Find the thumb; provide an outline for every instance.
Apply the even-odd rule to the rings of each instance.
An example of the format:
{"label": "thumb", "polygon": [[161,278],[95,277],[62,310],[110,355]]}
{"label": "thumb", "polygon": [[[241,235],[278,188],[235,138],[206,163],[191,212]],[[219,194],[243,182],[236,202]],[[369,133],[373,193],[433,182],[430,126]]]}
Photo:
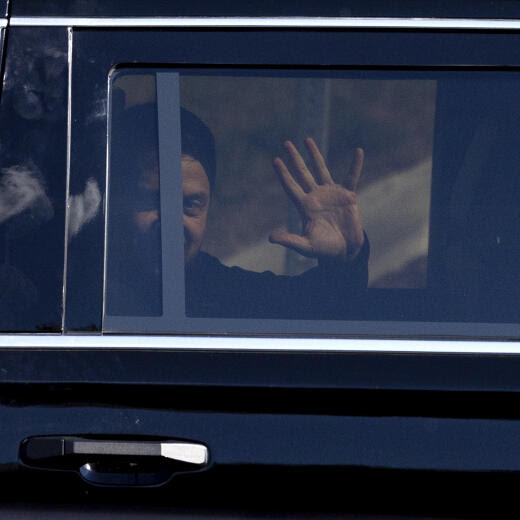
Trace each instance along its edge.
{"label": "thumb", "polygon": [[272,243],[278,244],[293,250],[304,256],[311,257],[313,256],[313,250],[311,245],[308,239],[302,236],[290,233],[283,231],[276,231],[271,233],[268,240]]}

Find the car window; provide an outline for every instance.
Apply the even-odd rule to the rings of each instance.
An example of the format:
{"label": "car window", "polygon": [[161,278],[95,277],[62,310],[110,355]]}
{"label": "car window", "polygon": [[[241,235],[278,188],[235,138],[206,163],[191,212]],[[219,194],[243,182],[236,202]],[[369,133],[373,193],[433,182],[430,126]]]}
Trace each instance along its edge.
{"label": "car window", "polygon": [[[353,321],[514,322],[517,318],[511,304],[516,297],[518,271],[511,260],[518,245],[516,197],[514,117],[519,105],[514,93],[518,79],[515,73],[377,71],[197,70],[120,70],[111,77],[110,144],[105,326],[140,332],[140,326],[166,332],[205,330],[205,326],[189,318],[337,320],[335,331],[350,333]],[[276,323],[225,324],[240,331],[265,332],[276,330]],[[150,316],[142,322],[111,318],[115,316]]]}

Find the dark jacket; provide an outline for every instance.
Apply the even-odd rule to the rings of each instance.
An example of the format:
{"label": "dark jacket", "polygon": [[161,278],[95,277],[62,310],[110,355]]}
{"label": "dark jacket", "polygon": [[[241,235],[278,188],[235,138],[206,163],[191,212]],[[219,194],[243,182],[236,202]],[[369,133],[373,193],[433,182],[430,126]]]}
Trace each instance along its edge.
{"label": "dark jacket", "polygon": [[320,265],[297,276],[280,276],[268,271],[258,273],[245,270],[241,268],[224,266],[218,259],[201,251],[197,256],[186,268],[186,313],[188,317],[264,318],[349,319],[362,303],[368,281],[368,268],[369,246],[366,238],[363,248],[352,263]]}

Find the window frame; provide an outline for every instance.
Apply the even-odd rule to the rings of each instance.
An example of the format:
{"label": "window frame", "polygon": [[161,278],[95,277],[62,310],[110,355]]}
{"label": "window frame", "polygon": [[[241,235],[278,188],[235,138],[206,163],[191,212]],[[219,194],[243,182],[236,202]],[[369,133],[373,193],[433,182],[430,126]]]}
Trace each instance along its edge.
{"label": "window frame", "polygon": [[[465,69],[470,62],[472,69],[502,70],[506,67],[516,67],[520,64],[509,41],[519,38],[517,33],[495,32],[442,32],[442,40],[437,31],[332,30],[272,29],[239,29],[225,31],[220,29],[107,29],[80,29],[72,30],[72,69],[71,186],[85,184],[91,171],[96,173],[100,186],[106,183],[99,173],[106,170],[106,153],[90,153],[96,162],[87,172],[81,163],[87,151],[81,151],[81,143],[87,140],[86,129],[89,115],[81,112],[103,101],[108,75],[116,67],[164,64],[168,66],[227,67],[311,67],[328,68],[343,67],[365,69],[381,68],[415,70],[457,68]],[[520,333],[520,326],[512,324],[490,329],[486,324],[461,324],[459,329],[450,324],[414,322],[401,323],[383,322],[371,322],[349,330],[346,334],[368,336],[473,338],[490,337],[517,337]],[[85,311],[84,307],[75,310],[72,298],[67,298],[65,328],[68,332],[86,330],[89,326],[86,322],[79,327],[77,321]],[[308,330],[289,329],[287,321],[272,329],[273,334],[293,333],[314,335],[318,332],[315,327]],[[67,290],[77,277],[71,268],[77,256],[72,242],[69,246]],[[328,333],[335,335],[345,333],[333,323],[327,323]],[[98,124],[96,147],[102,150],[101,132]],[[95,280],[99,280],[101,262],[97,259]],[[101,327],[99,315],[91,320],[99,331]],[[197,331],[204,334],[219,332],[210,327]],[[425,61],[423,51],[426,47],[430,51]],[[89,63],[88,56],[97,56],[93,63]],[[96,43],[96,38],[106,43],[103,47]],[[73,102],[75,98],[84,100],[81,105]],[[250,43],[249,48],[245,48],[246,37]],[[221,327],[220,332],[225,334],[227,327]],[[116,332],[133,332],[119,328]],[[238,335],[249,331],[239,330]],[[143,333],[155,331],[143,329]],[[101,309],[94,303],[99,314]],[[84,85],[90,83],[90,90]]]}

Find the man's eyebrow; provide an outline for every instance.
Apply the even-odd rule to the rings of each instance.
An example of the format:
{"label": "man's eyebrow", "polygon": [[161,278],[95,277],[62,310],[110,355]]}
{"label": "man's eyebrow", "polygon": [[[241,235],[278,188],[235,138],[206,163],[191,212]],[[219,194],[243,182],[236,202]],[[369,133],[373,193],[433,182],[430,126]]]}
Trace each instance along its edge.
{"label": "man's eyebrow", "polygon": [[186,199],[200,198],[204,200],[207,200],[208,198],[208,194],[203,191],[199,191],[201,192],[196,192],[187,194],[183,194],[183,198]]}

